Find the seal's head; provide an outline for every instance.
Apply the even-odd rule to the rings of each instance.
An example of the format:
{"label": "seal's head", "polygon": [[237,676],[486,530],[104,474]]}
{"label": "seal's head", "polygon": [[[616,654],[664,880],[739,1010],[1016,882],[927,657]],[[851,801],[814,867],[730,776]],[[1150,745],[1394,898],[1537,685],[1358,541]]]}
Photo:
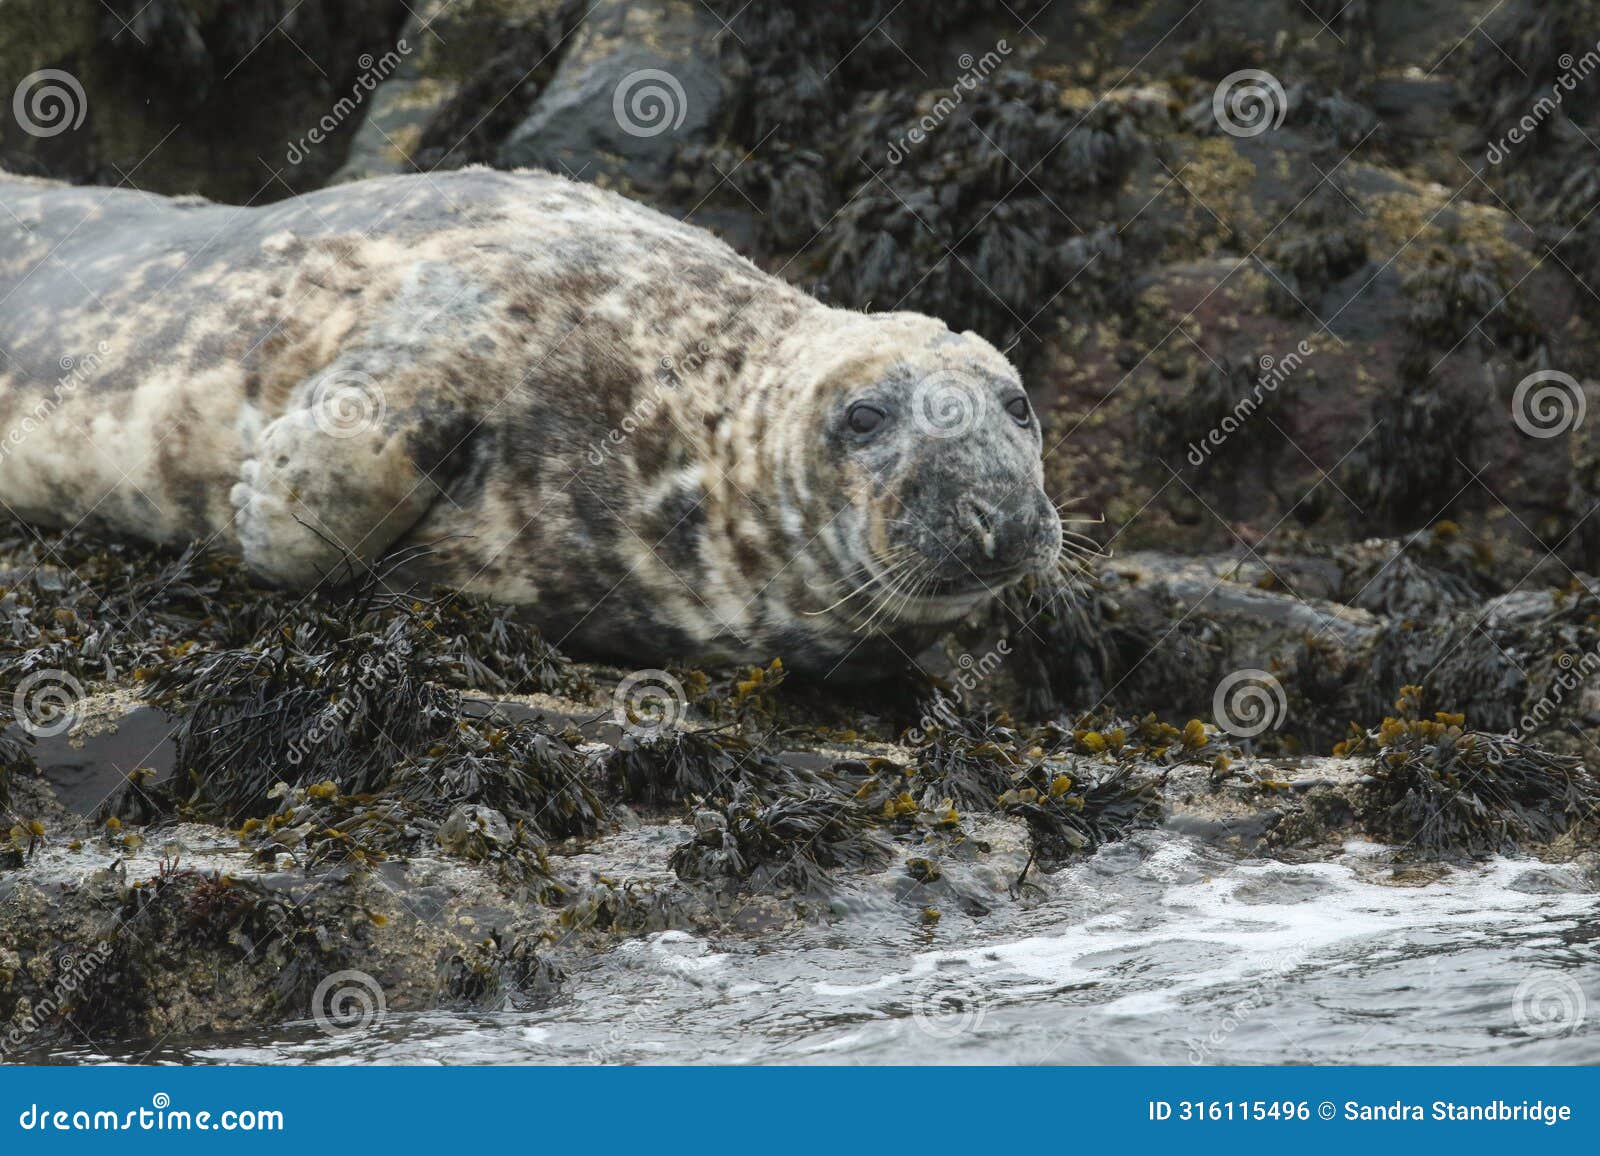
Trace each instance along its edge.
{"label": "seal's head", "polygon": [[807,420],[789,427],[809,431],[809,445],[790,444],[782,468],[808,516],[801,532],[813,536],[812,616],[827,615],[859,632],[953,623],[1020,578],[1055,569],[1062,544],[1061,520],[1043,488],[1041,427],[1015,369],[995,347],[972,333],[956,334],[931,318],[913,314],[869,316],[835,334],[834,346],[816,358],[796,399],[808,409]]}

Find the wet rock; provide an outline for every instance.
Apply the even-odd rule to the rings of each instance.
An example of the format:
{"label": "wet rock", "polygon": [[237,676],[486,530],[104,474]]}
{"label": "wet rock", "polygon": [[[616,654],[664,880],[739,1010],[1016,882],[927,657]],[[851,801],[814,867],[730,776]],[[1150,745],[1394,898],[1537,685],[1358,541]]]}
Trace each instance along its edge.
{"label": "wet rock", "polygon": [[539,167],[589,181],[660,188],[680,145],[704,138],[720,117],[725,86],[718,63],[718,23],[705,6],[691,0],[653,0],[646,4],[606,0],[592,6],[564,49],[560,63],[530,112],[500,145],[495,161],[502,167]]}
{"label": "wet rock", "polygon": [[[466,155],[468,140],[483,126],[473,123],[462,124],[445,114],[471,81],[489,71],[503,82],[497,94],[486,98],[469,91],[463,100],[472,102],[477,122],[488,119],[483,106],[498,99],[511,106],[507,113],[526,111],[516,94],[520,73],[507,77],[486,65],[511,49],[535,53],[526,71],[536,71],[540,56],[553,55],[561,24],[561,0],[433,0],[413,5],[401,35],[409,47],[402,60],[371,97],[367,113],[352,138],[347,158],[328,183],[340,183],[372,176],[453,167],[456,154]],[[424,130],[437,123],[436,136],[453,133],[447,142],[424,148]],[[472,161],[493,159],[473,152]]]}
{"label": "wet rock", "polygon": [[493,851],[505,852],[514,845],[514,834],[510,824],[504,815],[492,808],[475,805],[463,805],[453,810],[439,827],[435,835],[439,847],[447,853],[470,859],[485,859]]}
{"label": "wet rock", "polygon": [[[1242,661],[1261,660],[1284,651],[1284,640],[1303,634],[1320,634],[1351,648],[1358,648],[1370,640],[1379,627],[1379,620],[1369,612],[1328,600],[1300,596],[1291,589],[1273,589],[1275,572],[1270,563],[1250,564],[1233,557],[1183,558],[1149,552],[1133,552],[1117,559],[1111,568],[1118,578],[1144,586],[1159,586],[1186,611],[1199,611],[1226,621]],[[1266,640],[1254,646],[1247,640],[1252,632]]]}

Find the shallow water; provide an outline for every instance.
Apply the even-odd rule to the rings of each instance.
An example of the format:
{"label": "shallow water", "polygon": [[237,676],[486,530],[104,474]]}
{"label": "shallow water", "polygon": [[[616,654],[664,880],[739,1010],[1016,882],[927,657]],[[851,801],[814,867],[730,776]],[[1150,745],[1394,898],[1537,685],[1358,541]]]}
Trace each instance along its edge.
{"label": "shallow water", "polygon": [[1026,910],[947,918],[931,931],[907,926],[904,914],[860,905],[839,921],[763,937],[712,942],[674,931],[631,941],[573,975],[558,1002],[534,1012],[387,1014],[367,1027],[330,1033],[309,1022],[246,1037],[162,1044],[113,1057],[86,1050],[54,1056],[58,1062],[136,1059],[185,1063],[1076,1063],[1600,1063],[1600,899],[1573,870],[1503,859],[1414,886],[1393,885],[1371,845],[1351,844],[1335,862],[1296,866],[1266,861],[1233,862],[1172,834],[1151,831],[1052,878],[1053,894]]}

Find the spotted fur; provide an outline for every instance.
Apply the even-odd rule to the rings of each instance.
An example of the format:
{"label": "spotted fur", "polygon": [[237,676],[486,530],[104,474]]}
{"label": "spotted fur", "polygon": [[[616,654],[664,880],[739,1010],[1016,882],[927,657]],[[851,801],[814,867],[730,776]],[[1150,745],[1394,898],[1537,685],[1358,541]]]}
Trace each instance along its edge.
{"label": "spotted fur", "polygon": [[[1055,564],[1061,528],[1042,490],[1037,421],[1019,422],[1003,408],[1023,392],[1013,367],[988,343],[921,315],[833,310],[753,265],[707,233],[592,186],[541,173],[471,170],[348,184],[257,209],[0,176],[0,501],[20,517],[173,543],[197,539],[237,552],[264,578],[306,589],[412,547],[427,550],[392,580],[436,581],[522,607],[551,639],[576,650],[643,661],[770,658],[821,670],[914,646],[1029,570]],[[988,412],[965,437],[928,437],[911,412],[918,388],[941,373],[976,383]],[[849,407],[866,399],[888,417],[871,437],[851,429]]]}

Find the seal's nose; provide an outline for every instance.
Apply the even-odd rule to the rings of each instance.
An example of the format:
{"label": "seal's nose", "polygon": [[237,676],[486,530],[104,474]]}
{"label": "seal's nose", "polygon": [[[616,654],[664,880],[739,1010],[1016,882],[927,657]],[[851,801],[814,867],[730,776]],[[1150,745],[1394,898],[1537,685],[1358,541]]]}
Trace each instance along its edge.
{"label": "seal's nose", "polygon": [[997,545],[996,526],[998,519],[995,509],[975,497],[963,496],[958,499],[957,521],[967,539],[977,545],[986,559],[994,559]]}
{"label": "seal's nose", "polygon": [[1006,571],[1036,559],[1045,536],[1044,518],[1049,502],[1040,496],[1025,491],[988,495],[964,493],[954,499],[944,521],[946,529],[941,539],[949,560],[966,569],[983,575]]}

